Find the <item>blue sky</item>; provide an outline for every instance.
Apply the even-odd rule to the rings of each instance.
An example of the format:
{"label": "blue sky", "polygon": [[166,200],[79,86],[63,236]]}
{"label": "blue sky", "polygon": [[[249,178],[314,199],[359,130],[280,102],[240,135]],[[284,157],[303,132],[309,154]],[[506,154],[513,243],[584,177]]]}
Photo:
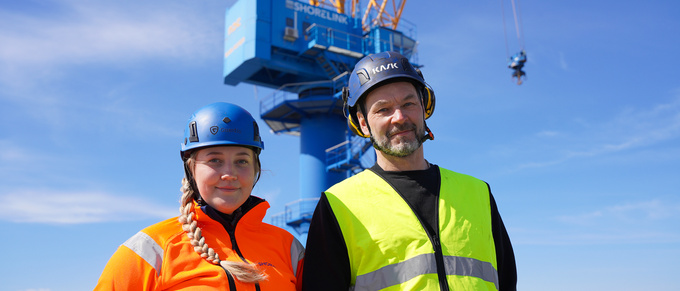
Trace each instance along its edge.
{"label": "blue sky", "polygon": [[[503,29],[503,16],[500,1],[408,1],[402,17],[418,27],[419,61],[426,79],[436,92],[438,106],[428,124],[437,138],[424,144],[427,159],[441,166],[489,181],[516,250],[520,290],[675,290],[680,254],[680,65],[680,4],[676,1],[547,1],[525,0],[520,2],[529,77],[521,87],[511,81],[505,58],[519,48],[513,31],[509,31],[507,50]],[[178,152],[186,120],[195,109],[217,100],[237,103],[259,117],[258,104],[272,91],[246,84],[233,87],[222,84],[224,11],[234,0],[151,1],[6,1],[0,1],[0,228],[0,289],[14,291],[45,291],[92,290],[108,258],[121,243],[144,227],[178,214],[180,180],[183,174]],[[298,138],[285,135],[276,136],[264,131],[263,176],[253,192],[273,204],[268,216],[283,211],[283,205],[298,198]],[[506,14],[508,30],[514,26]]]}

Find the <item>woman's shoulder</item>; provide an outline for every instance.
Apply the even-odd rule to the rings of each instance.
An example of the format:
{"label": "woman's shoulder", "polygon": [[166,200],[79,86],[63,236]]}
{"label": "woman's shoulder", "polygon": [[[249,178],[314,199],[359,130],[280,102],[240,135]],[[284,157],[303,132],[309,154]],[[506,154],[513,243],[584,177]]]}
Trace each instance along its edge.
{"label": "woman's shoulder", "polygon": [[167,242],[180,238],[184,231],[177,217],[173,217],[149,226],[140,231],[144,233],[154,240],[157,244],[163,245]]}
{"label": "woman's shoulder", "polygon": [[268,223],[262,222],[262,232],[282,237],[284,237],[291,240],[295,238],[289,231],[278,226],[273,225]]}

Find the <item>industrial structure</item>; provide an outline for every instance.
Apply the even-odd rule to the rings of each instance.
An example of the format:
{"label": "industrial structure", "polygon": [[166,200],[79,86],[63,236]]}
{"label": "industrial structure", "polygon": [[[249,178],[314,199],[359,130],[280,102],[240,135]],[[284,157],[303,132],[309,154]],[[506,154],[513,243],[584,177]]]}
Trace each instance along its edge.
{"label": "industrial structure", "polygon": [[366,157],[372,154],[370,141],[353,135],[348,129],[343,110],[342,88],[347,85],[348,75],[358,60],[366,55],[386,51],[396,51],[416,62],[415,26],[411,25],[404,31],[397,30],[406,0],[371,0],[364,4],[357,0],[347,0],[348,8],[344,0],[311,0],[304,2],[293,0],[240,0],[227,10],[225,26],[224,83],[234,86],[242,82],[275,89],[275,93],[260,103],[260,115],[273,132],[300,136],[300,188],[299,199],[286,205],[285,212],[274,217],[276,224],[285,224],[292,227],[300,234],[306,233],[313,211],[321,193],[332,185],[372,164],[374,160],[367,162]]}

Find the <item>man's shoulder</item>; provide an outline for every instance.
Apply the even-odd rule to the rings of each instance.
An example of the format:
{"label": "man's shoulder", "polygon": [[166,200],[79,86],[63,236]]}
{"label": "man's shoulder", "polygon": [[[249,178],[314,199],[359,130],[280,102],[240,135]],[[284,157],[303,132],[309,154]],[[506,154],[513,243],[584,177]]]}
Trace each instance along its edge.
{"label": "man's shoulder", "polygon": [[381,177],[369,169],[362,170],[363,171],[345,179],[335,184],[325,191],[326,194],[331,193],[349,192],[347,190],[363,189],[372,188],[382,181],[383,181]]}
{"label": "man's shoulder", "polygon": [[333,186],[333,187],[341,185],[346,185],[360,183],[365,183],[367,180],[371,180],[372,178],[379,177],[374,172],[369,169],[366,169],[362,171],[337,183]]}
{"label": "man's shoulder", "polygon": [[472,178],[478,180],[482,180],[480,179],[468,174],[466,174],[448,169],[440,166],[438,166],[440,170],[440,173],[443,175],[455,176]]}

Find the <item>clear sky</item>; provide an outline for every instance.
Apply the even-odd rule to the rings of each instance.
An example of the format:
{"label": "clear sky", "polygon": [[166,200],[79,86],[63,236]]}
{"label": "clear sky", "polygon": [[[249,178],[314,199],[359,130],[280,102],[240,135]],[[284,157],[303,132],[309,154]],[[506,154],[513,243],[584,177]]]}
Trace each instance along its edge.
{"label": "clear sky", "polygon": [[[521,87],[512,82],[506,63],[507,55],[519,49],[506,1],[507,48],[504,34],[501,1],[411,1],[407,1],[403,17],[418,27],[419,58],[425,78],[437,93],[436,111],[428,123],[437,138],[424,144],[427,160],[450,169],[489,181],[515,248],[521,290],[677,290],[680,253],[680,2],[671,0],[631,1],[520,1],[527,60],[527,80]],[[253,192],[272,203],[268,216],[283,211],[283,205],[298,198],[298,137],[270,134],[259,116],[258,104],[272,92],[245,83],[235,87],[222,84],[224,13],[234,0],[149,1],[0,0],[0,242],[0,291],[54,291],[91,290],[110,256],[122,242],[144,227],[178,214],[182,168],[178,152],[186,120],[195,109],[216,101],[235,102],[258,117],[266,146],[261,157],[265,173]]]}

